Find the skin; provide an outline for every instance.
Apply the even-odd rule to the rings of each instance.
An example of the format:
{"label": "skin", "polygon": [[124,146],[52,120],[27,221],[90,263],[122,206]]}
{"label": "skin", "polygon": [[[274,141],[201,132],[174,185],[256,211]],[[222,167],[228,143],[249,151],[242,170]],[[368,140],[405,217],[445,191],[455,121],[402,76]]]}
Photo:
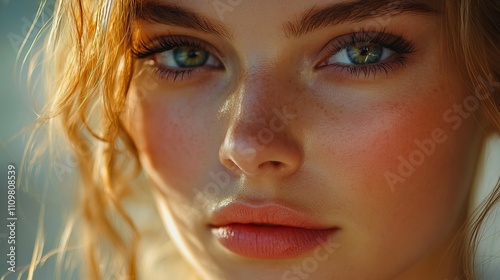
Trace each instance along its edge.
{"label": "skin", "polygon": [[[283,33],[282,24],[314,6],[346,2],[341,0],[316,0],[312,1],[245,1],[231,11],[224,13],[223,22],[232,32],[232,39],[222,38],[193,29],[155,24],[146,24],[138,28],[137,37],[144,38],[169,34],[186,35],[208,42],[220,53],[223,69],[204,69],[181,81],[163,80],[139,62],[131,85],[125,118],[128,131],[137,147],[142,165],[154,185],[156,202],[168,231],[175,243],[200,276],[207,279],[312,279],[454,279],[460,273],[456,254],[447,254],[447,248],[465,217],[468,198],[483,140],[477,118],[457,115],[461,125],[442,115],[456,104],[462,104],[466,94],[458,81],[457,66],[446,62],[439,15],[401,14],[388,18],[355,21],[322,28],[297,38],[289,38]],[[260,260],[241,257],[226,250],[215,240],[208,227],[210,209],[240,198],[255,201],[271,201],[286,204],[341,230],[334,238],[336,249],[311,272],[292,270],[315,256],[312,252],[293,259],[277,260]],[[409,55],[405,65],[373,76],[351,76],[328,67],[317,69],[322,48],[331,40],[369,25],[397,36],[402,34],[413,43],[417,51]],[[411,153],[420,149],[414,142],[432,139],[434,129],[441,129],[443,143],[435,143],[436,147],[408,177],[398,173],[402,158],[409,159]],[[165,1],[214,18],[219,19],[211,1]],[[257,135],[270,127],[276,118],[276,109],[294,116],[286,123],[277,123],[283,129],[272,131],[272,141],[260,141]],[[404,182],[388,183],[387,172],[400,176]],[[219,184],[210,174],[230,182]],[[281,278],[289,270],[296,278]]]}

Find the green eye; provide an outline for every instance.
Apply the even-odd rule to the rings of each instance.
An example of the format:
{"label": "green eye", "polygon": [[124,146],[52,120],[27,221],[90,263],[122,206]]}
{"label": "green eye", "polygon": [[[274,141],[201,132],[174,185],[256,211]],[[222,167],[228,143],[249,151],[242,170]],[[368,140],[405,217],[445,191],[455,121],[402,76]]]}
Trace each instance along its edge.
{"label": "green eye", "polygon": [[207,66],[211,66],[218,67],[220,64],[218,60],[214,57],[206,50],[201,48],[189,47],[176,47],[176,48],[166,51],[157,54],[156,60],[159,65],[168,68],[178,69],[179,68],[193,68]]}
{"label": "green eye", "polygon": [[376,63],[380,61],[384,53],[384,48],[378,45],[363,43],[365,44],[359,44],[355,46],[350,47],[346,49],[349,60],[354,64],[369,64]]}
{"label": "green eye", "polygon": [[341,50],[331,57],[328,61],[329,64],[356,65],[364,65],[375,64],[383,61],[390,57],[394,54],[394,51],[377,44],[369,43],[359,43],[354,45],[346,47]]}
{"label": "green eye", "polygon": [[184,68],[196,67],[203,66],[207,61],[210,55],[207,51],[200,49],[193,48],[189,47],[178,47],[173,50],[173,57],[177,65]]}

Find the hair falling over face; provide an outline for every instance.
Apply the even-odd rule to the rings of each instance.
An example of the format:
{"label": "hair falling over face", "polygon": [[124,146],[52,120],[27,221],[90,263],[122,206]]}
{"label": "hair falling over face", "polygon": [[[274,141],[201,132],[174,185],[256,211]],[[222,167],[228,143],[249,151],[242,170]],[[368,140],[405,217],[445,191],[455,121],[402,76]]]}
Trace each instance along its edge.
{"label": "hair falling over face", "polygon": [[[47,106],[39,120],[40,127],[46,123],[54,135],[63,132],[65,139],[73,149],[80,169],[79,205],[76,212],[79,218],[73,233],[79,244],[84,244],[81,254],[82,271],[86,274],[84,279],[139,279],[139,274],[145,270],[140,259],[146,256],[141,246],[148,243],[151,233],[145,232],[133,217],[129,205],[139,191],[137,185],[143,184],[143,166],[135,139],[130,133],[122,116],[126,111],[130,87],[138,66],[135,40],[137,20],[141,7],[149,1],[129,0],[116,1],[68,0],[57,0],[54,7],[54,13],[45,38],[43,53],[44,61],[43,66],[47,76]],[[486,84],[500,79],[500,2],[493,0],[442,0],[441,30],[443,35],[445,53],[449,54],[448,60],[461,66],[459,70],[460,79],[468,94],[481,94],[489,97],[481,100],[480,113],[486,124],[484,134],[491,135],[500,135],[500,88]],[[461,279],[476,280],[474,257],[480,238],[479,234],[481,226],[500,199],[500,180],[481,207],[473,212],[456,234],[456,241],[450,250],[460,255]],[[337,42],[332,48],[344,47],[352,40],[371,41],[374,37],[383,41],[379,45],[399,44],[402,56],[418,51],[405,41],[388,36],[372,36],[368,32]],[[200,45],[194,45],[179,37],[175,37],[169,41],[158,41],[149,48],[141,48],[150,51],[155,47],[166,49],[175,44],[201,49]],[[192,72],[185,77],[204,77],[204,73]],[[213,69],[220,66],[209,57],[201,57],[212,63]],[[386,67],[386,73],[399,66]],[[172,62],[167,58],[161,57],[156,59],[164,59],[166,64]],[[171,259],[171,263],[180,263],[179,259]],[[342,76],[350,71],[341,71]],[[200,28],[204,27],[202,20]]]}

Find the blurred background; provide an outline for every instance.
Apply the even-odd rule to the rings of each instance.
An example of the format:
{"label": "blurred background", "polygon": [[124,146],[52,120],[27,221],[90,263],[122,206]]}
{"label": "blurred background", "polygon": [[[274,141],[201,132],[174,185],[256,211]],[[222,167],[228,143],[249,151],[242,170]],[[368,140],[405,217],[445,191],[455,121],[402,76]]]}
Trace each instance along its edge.
{"label": "blurred background", "polygon": [[[16,62],[16,58],[23,42],[33,23],[40,1],[30,0],[0,1],[0,171],[2,180],[0,194],[0,279],[27,279],[28,275],[27,266],[32,260],[37,231],[43,230],[44,247],[40,249],[34,259],[42,262],[34,275],[34,279],[50,280],[55,278],[55,257],[50,257],[43,263],[44,257],[57,247],[62,230],[62,221],[68,216],[68,210],[71,205],[70,193],[77,170],[68,150],[66,156],[53,162],[46,160],[35,165],[32,171],[21,173],[22,181],[19,177],[21,171],[21,162],[30,133],[30,128],[37,116],[35,112],[40,110],[43,93],[35,75],[32,88],[28,89],[27,82],[27,67],[21,72],[21,64],[26,51],[22,52],[20,60]],[[17,186],[16,205],[16,273],[7,274],[7,254],[10,246],[7,242],[8,233],[7,222],[7,167],[10,163],[16,167]],[[51,14],[53,7],[53,2],[49,1],[47,8],[42,11],[42,16],[35,26],[28,40],[28,44],[31,44],[37,33]],[[78,272],[71,274],[71,269],[64,269],[60,279],[79,279]],[[29,129],[27,133],[20,133],[23,128]],[[75,264],[62,264],[70,268]]]}
{"label": "blurred background", "polygon": [[[18,0],[14,1],[0,0],[0,172],[2,180],[0,194],[0,279],[27,279],[29,273],[25,268],[32,261],[38,229],[43,232],[44,247],[39,249],[33,260],[43,261],[34,274],[34,279],[50,280],[55,278],[55,257],[47,257],[57,246],[62,230],[63,221],[67,216],[72,203],[73,184],[77,169],[69,151],[59,151],[63,156],[53,161],[47,160],[37,163],[32,171],[22,174],[22,181],[18,182],[16,213],[18,219],[16,223],[16,272],[8,274],[7,268],[8,238],[7,217],[7,188],[6,181],[8,164],[16,165],[18,177],[21,170],[21,161],[30,134],[29,127],[37,117],[35,112],[39,110],[42,103],[41,85],[34,79],[31,90],[27,86],[26,68],[22,71],[21,66],[25,51],[21,53],[20,60],[16,62],[16,57],[31,26],[39,5],[38,1],[31,0]],[[493,218],[486,227],[478,256],[481,279],[488,280],[500,280],[500,220],[498,209],[491,217]],[[500,175],[500,142],[497,138],[487,149],[488,153],[485,173],[481,176],[480,189],[475,201],[480,201],[490,190]],[[48,5],[41,13],[41,19],[36,23],[28,41],[29,45],[53,9],[53,4],[50,0]],[[79,279],[74,263],[63,262],[61,279]],[[19,134],[23,128],[28,128],[28,133]]]}

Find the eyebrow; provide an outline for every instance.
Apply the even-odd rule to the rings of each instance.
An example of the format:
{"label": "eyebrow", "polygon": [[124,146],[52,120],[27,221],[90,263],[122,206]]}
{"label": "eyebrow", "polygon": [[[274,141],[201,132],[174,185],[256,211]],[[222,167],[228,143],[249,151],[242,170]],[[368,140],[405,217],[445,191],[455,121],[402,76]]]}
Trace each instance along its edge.
{"label": "eyebrow", "polygon": [[166,25],[176,26],[194,29],[207,33],[211,33],[221,37],[230,37],[230,30],[219,21],[211,19],[199,13],[174,5],[165,3],[161,3],[158,1],[145,1],[137,5],[135,9],[135,13],[136,19],[142,20],[146,22],[163,24]]}
{"label": "eyebrow", "polygon": [[305,34],[326,26],[338,24],[351,21],[361,21],[373,18],[396,15],[403,13],[426,14],[438,14],[438,11],[425,4],[421,1],[409,0],[405,1],[383,0],[359,0],[359,1],[347,3],[340,3],[321,8],[314,7],[305,13],[296,20],[285,23],[283,26],[285,33],[288,37],[298,37]]}
{"label": "eyebrow", "polygon": [[[298,37],[317,29],[350,21],[360,21],[389,15],[389,16],[408,12],[412,13],[421,14],[438,13],[438,11],[425,4],[420,1],[414,0],[399,1],[389,0],[357,0],[359,1],[344,3],[338,3],[319,8],[315,7],[292,20],[283,24],[283,29],[287,37]],[[161,3],[161,0],[152,0],[150,1],[144,1],[136,6],[135,11],[136,19],[152,23],[189,28],[198,30],[205,33],[210,33],[220,37],[231,38],[231,31],[221,22],[198,13],[176,5],[165,3]]]}

